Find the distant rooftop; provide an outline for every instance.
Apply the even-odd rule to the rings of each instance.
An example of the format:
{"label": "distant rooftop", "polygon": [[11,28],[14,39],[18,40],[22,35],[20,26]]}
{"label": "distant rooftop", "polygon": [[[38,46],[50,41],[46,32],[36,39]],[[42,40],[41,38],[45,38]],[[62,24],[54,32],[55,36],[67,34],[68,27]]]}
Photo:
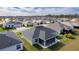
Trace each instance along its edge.
{"label": "distant rooftop", "polygon": [[12,21],[8,21],[10,22],[7,22],[7,24],[23,24],[20,22]]}

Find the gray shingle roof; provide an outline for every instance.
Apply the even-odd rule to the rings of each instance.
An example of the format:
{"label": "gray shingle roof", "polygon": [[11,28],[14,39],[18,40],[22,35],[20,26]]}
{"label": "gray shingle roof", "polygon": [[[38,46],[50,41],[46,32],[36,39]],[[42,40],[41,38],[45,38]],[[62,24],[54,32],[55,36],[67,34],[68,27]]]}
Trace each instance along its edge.
{"label": "gray shingle roof", "polygon": [[63,24],[58,23],[60,22],[56,22],[52,24],[46,24],[47,26],[46,27],[54,30],[58,32],[59,34],[63,28],[62,25]]}
{"label": "gray shingle roof", "polygon": [[13,32],[7,31],[6,32],[0,33],[0,49],[1,49],[14,45],[21,43],[22,43],[18,38],[17,36],[16,38],[16,36]]}
{"label": "gray shingle roof", "polygon": [[17,21],[13,22],[15,21],[9,21],[11,22],[7,22],[7,24],[23,24],[20,22],[15,22]]}
{"label": "gray shingle roof", "polygon": [[[49,28],[42,26],[36,26],[38,27],[34,27],[30,29],[28,29],[26,30],[21,32],[24,36],[29,42],[33,42],[31,41],[36,38],[40,38],[44,40],[46,40],[52,37],[52,38],[57,36],[59,34],[57,32]],[[43,31],[43,32],[42,33],[42,31]]]}
{"label": "gray shingle roof", "polygon": [[[43,26],[40,26],[36,27],[36,28],[34,32],[33,37],[34,38],[38,38],[36,37],[40,38],[43,38],[45,40],[49,38],[57,36],[57,32],[49,28],[47,28]],[[42,33],[41,31],[42,31],[43,31]],[[40,35],[40,31],[41,33]]]}

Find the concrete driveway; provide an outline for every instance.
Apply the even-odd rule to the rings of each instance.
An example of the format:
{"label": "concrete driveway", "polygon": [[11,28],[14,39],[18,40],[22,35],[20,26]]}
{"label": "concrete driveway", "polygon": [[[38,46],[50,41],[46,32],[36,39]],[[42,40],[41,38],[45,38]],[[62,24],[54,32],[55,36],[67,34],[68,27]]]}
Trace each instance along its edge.
{"label": "concrete driveway", "polygon": [[21,28],[15,28],[17,29],[12,31],[15,32],[21,32],[31,28],[27,27],[29,28],[23,27],[19,27]]}
{"label": "concrete driveway", "polygon": [[18,28],[16,28],[16,31],[23,31],[27,29],[28,28],[22,27]]}
{"label": "concrete driveway", "polygon": [[19,27],[21,28],[16,28],[16,32],[17,31],[21,32],[26,30],[29,29],[30,29],[30,27],[26,28],[27,27]]}

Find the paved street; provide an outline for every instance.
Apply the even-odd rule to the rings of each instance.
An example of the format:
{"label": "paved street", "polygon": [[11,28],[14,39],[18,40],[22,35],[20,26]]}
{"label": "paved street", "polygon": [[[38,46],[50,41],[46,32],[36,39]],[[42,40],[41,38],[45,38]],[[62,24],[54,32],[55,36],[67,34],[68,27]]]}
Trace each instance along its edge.
{"label": "paved street", "polygon": [[20,32],[25,31],[27,29],[31,29],[29,28],[21,27],[19,28],[15,28],[17,29],[12,31],[16,32],[19,31]]}

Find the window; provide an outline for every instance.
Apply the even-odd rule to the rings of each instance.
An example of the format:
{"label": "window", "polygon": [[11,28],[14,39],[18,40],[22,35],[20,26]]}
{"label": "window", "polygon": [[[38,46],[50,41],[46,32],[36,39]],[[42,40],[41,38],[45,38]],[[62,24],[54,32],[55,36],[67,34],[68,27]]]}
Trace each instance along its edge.
{"label": "window", "polygon": [[10,25],[9,26],[10,28]]}
{"label": "window", "polygon": [[55,43],[55,38],[51,38],[53,39],[50,39],[46,41],[46,45],[49,45],[53,43],[54,41]]}
{"label": "window", "polygon": [[12,25],[12,29],[14,26],[15,25]]}
{"label": "window", "polygon": [[39,41],[37,40],[39,39],[35,39],[35,42]]}
{"label": "window", "polygon": [[16,48],[19,49],[22,47],[19,45],[17,45]]}
{"label": "window", "polygon": [[43,40],[39,38],[39,43],[42,45],[44,45],[44,41]]}

